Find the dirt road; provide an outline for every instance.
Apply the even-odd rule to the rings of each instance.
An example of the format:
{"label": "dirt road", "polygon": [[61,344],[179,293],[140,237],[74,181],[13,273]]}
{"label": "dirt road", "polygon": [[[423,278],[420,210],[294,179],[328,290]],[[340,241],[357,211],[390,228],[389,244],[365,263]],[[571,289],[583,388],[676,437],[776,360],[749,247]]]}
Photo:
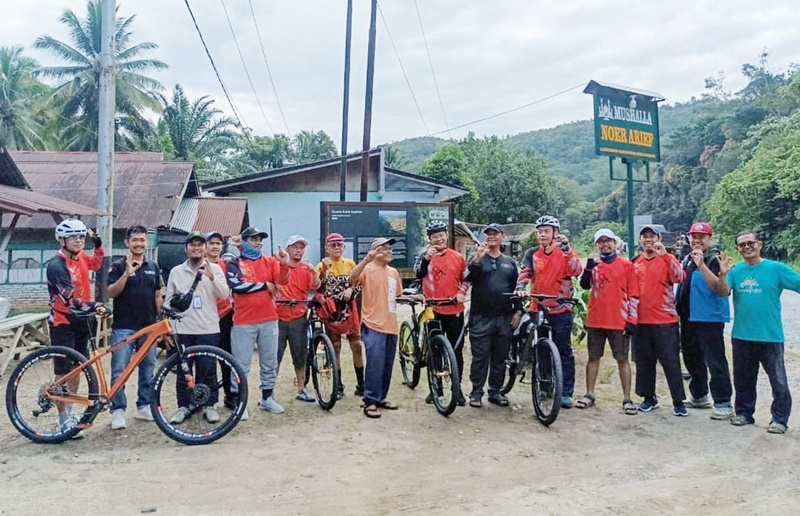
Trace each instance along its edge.
{"label": "dirt road", "polygon": [[[118,433],[109,429],[110,415],[103,414],[84,440],[53,446],[34,445],[15,433],[4,414],[0,419],[0,514],[136,514],[155,511],[160,514],[388,514],[401,512],[433,514],[473,513],[478,514],[729,514],[793,514],[799,505],[800,447],[796,426],[783,436],[766,434],[770,393],[765,376],[760,377],[757,424],[741,428],[710,420],[708,410],[691,410],[688,418],[674,418],[664,382],[658,383],[663,407],[649,414],[622,415],[616,367],[608,357],[602,363],[597,408],[565,411],[550,429],[536,423],[526,386],[517,386],[510,396],[512,409],[484,405],[482,409],[463,407],[445,419],[424,403],[422,387],[412,391],[400,384],[397,370],[390,398],[402,406],[397,412],[385,411],[381,420],[367,420],[359,409],[360,400],[352,396],[353,374],[345,351],[345,378],[349,395],[327,414],[314,405],[292,400],[289,367],[282,372],[277,397],[286,404],[286,414],[277,416],[258,411],[251,399],[251,420],[241,423],[231,435],[208,447],[187,447],[171,442],[151,424],[136,421],[128,410],[129,428]],[[800,392],[800,296],[790,293],[784,296],[787,330],[787,368],[794,393]],[[585,349],[579,351],[577,391],[582,392]]]}

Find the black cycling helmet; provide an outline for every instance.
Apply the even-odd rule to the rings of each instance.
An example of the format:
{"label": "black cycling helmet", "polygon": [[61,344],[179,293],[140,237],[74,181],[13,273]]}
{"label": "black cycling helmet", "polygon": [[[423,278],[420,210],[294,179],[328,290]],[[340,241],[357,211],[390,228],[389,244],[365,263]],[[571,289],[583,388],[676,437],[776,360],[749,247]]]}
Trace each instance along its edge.
{"label": "black cycling helmet", "polygon": [[441,221],[433,221],[428,224],[426,228],[426,232],[428,236],[438,232],[444,232],[448,231],[448,227],[446,223]]}
{"label": "black cycling helmet", "polygon": [[535,224],[536,228],[544,226],[550,226],[556,229],[560,230],[560,222],[556,217],[548,215],[543,215],[536,220]]}

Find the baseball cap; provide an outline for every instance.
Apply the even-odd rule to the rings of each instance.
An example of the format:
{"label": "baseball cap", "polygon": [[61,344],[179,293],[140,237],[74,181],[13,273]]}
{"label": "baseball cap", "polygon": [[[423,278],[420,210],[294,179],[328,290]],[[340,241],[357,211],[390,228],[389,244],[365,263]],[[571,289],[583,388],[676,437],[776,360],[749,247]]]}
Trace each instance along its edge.
{"label": "baseball cap", "polygon": [[327,244],[334,242],[341,242],[345,241],[344,236],[338,233],[331,233],[326,237],[325,242]]}
{"label": "baseball cap", "polygon": [[712,228],[709,223],[701,222],[697,222],[692,224],[692,225],[687,233],[690,235],[693,234],[701,234],[712,235],[713,233]]}
{"label": "baseball cap", "polygon": [[383,245],[387,244],[392,245],[396,243],[396,239],[392,238],[379,237],[372,241],[370,246],[370,250],[373,250]]}
{"label": "baseball cap", "polygon": [[653,232],[655,234],[660,236],[661,234],[661,230],[659,226],[651,224],[644,224],[640,229],[639,235],[641,235],[645,230],[649,230]]}
{"label": "baseball cap", "polygon": [[485,234],[490,231],[497,231],[497,232],[505,234],[503,226],[497,223],[490,223],[490,224],[486,226],[483,230],[484,235]]}
{"label": "baseball cap", "polygon": [[187,244],[191,242],[191,241],[198,240],[202,241],[204,244],[207,240],[207,236],[202,233],[197,231],[195,231],[188,234],[185,240],[185,244]]}
{"label": "baseball cap", "polygon": [[259,236],[263,239],[268,237],[268,233],[262,231],[255,227],[248,227],[241,233],[241,237],[243,240],[254,236]]}
{"label": "baseball cap", "polygon": [[223,235],[219,232],[215,231],[212,231],[205,234],[206,241],[216,237],[223,241],[224,241],[224,239]]}
{"label": "baseball cap", "polygon": [[308,246],[308,241],[301,236],[296,234],[289,237],[286,243],[287,248],[297,243],[301,243],[301,242],[306,246]]}
{"label": "baseball cap", "polygon": [[597,231],[594,236],[594,241],[595,243],[600,239],[604,237],[608,238],[612,240],[616,240],[616,235],[611,230],[606,228],[602,228]]}

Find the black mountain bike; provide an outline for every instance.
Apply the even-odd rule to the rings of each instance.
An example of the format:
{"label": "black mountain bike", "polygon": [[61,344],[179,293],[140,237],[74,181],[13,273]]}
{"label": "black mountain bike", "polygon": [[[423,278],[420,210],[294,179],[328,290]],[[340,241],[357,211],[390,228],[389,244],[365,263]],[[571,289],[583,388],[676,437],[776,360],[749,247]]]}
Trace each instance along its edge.
{"label": "black mountain bike", "polygon": [[[398,341],[399,360],[405,385],[412,389],[418,385],[422,366],[427,368],[428,384],[435,408],[441,415],[448,416],[456,409],[457,397],[460,392],[460,382],[455,353],[451,344],[442,330],[440,322],[433,319],[431,307],[457,303],[455,298],[438,299],[434,298],[423,299],[410,296],[418,294],[416,290],[406,289],[403,297],[397,298],[397,302],[411,306],[412,312],[412,322],[405,321],[401,324]],[[425,308],[418,316],[415,307],[421,303]]]}
{"label": "black mountain bike", "polygon": [[[533,404],[536,415],[541,424],[549,426],[557,419],[561,403],[563,384],[563,374],[560,355],[557,347],[551,338],[551,329],[545,318],[548,309],[544,304],[544,299],[558,299],[563,302],[575,303],[574,299],[567,299],[556,296],[537,294],[531,294],[527,297],[538,305],[538,311],[525,313],[519,326],[514,333],[511,347],[506,363],[507,372],[506,382],[501,391],[504,395],[511,391],[519,376],[520,383],[530,383]],[[513,299],[523,299],[519,296],[507,294]]]}
{"label": "black mountain bike", "polygon": [[337,400],[337,393],[339,382],[339,370],[335,354],[335,348],[326,333],[324,323],[317,314],[317,310],[320,306],[318,302],[312,299],[303,300],[287,299],[275,299],[275,303],[293,306],[304,302],[309,308],[307,332],[308,338],[308,355],[306,366],[305,382],[312,381],[319,406],[327,411],[333,408]]}

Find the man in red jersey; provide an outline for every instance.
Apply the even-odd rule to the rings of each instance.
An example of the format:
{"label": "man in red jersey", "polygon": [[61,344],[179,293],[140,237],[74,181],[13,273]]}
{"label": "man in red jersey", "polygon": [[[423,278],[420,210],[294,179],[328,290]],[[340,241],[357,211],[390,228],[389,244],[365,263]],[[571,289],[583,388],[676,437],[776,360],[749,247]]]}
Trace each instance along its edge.
{"label": "man in red jersey", "polygon": [[633,264],[628,260],[618,255],[616,251],[614,233],[608,229],[599,229],[594,236],[595,246],[599,253],[590,255],[580,281],[582,288],[591,290],[587,319],[589,359],[586,368],[586,394],[575,403],[578,408],[587,408],[595,404],[594,389],[606,340],[609,342],[613,356],[618,363],[620,380],[623,392],[623,409],[626,415],[635,415],[639,411],[630,399],[631,371],[629,360],[629,336],[634,333],[638,319],[639,286]]}
{"label": "man in red jersey", "polygon": [[[311,402],[317,401],[305,389],[306,380],[305,373],[308,354],[308,337],[307,333],[308,323],[306,316],[307,306],[304,302],[293,305],[280,304],[277,308],[279,319],[278,354],[278,366],[281,363],[288,343],[295,371],[295,384],[297,388],[296,400]],[[321,285],[319,275],[311,264],[303,261],[304,252],[309,242],[299,235],[291,235],[287,241],[286,248],[289,258],[289,277],[287,282],[279,288],[279,297],[285,299],[306,300],[310,291],[315,290]]]}
{"label": "man in red jersey", "polygon": [[[102,266],[104,255],[101,239],[77,219],[67,219],[58,224],[55,230],[55,237],[61,248],[54,258],[49,262],[46,273],[51,309],[49,321],[51,341],[52,345],[63,346],[74,349],[88,358],[88,342],[93,331],[94,319],[89,317],[93,311],[104,312],[105,306],[92,300],[90,271],[98,271]],[[78,424],[80,418],[73,412],[71,404],[58,403],[59,423],[62,431],[69,430]],[[71,370],[69,361],[55,359],[54,364],[56,379],[66,374]],[[94,250],[90,257],[83,251],[87,234],[93,240]],[[67,383],[71,392],[77,392],[80,384],[80,375]],[[83,437],[82,431],[74,437]]]}
{"label": "man in red jersey", "polygon": [[661,363],[673,401],[673,415],[683,417],[687,416],[688,412],[683,402],[685,394],[680,365],[680,342],[674,286],[683,282],[684,272],[680,263],[674,255],[668,253],[661,239],[660,229],[656,226],[646,225],[640,229],[639,242],[642,252],[632,260],[639,283],[639,298],[638,323],[632,342],[637,367],[635,392],[645,400],[637,406],[639,411],[647,412],[659,407],[656,391],[656,362]]}
{"label": "man in red jersey", "polygon": [[[466,280],[467,270],[466,260],[459,252],[448,248],[449,237],[446,223],[438,221],[429,223],[426,230],[431,245],[418,255],[414,267],[416,277],[422,281],[424,297],[435,298],[455,298],[456,304],[433,307],[435,321],[440,321],[442,329],[455,352],[459,376],[463,380],[463,349],[464,301],[469,284]],[[466,405],[466,400],[460,389],[455,397],[459,406]],[[429,393],[425,403],[433,403],[433,394]]]}
{"label": "man in red jersey", "polygon": [[[545,215],[536,220],[537,235],[539,246],[526,251],[522,261],[521,271],[518,277],[516,289],[518,295],[525,295],[527,287],[531,286],[530,292],[539,294],[560,296],[565,299],[571,299],[574,294],[572,278],[580,276],[583,269],[577,253],[571,248],[567,237],[560,232],[560,222],[556,217]],[[552,330],[552,338],[559,350],[563,372],[562,407],[570,409],[573,405],[573,399],[575,372],[575,360],[571,342],[573,318],[573,304],[561,300],[549,299],[543,302],[548,309],[546,319]],[[532,304],[531,310],[538,310],[537,304]]]}
{"label": "man in red jersey", "polygon": [[[240,258],[227,262],[227,274],[228,282],[232,290],[235,309],[231,337],[233,355],[243,368],[246,376],[249,372],[255,343],[259,354],[261,399],[258,407],[274,414],[283,414],[284,408],[272,397],[276,381],[278,364],[278,313],[273,297],[277,293],[278,285],[288,282],[288,254],[278,246],[278,257],[262,255],[263,240],[268,234],[254,227],[244,229],[241,235],[232,237],[232,243],[239,246],[241,253]],[[244,419],[249,415],[245,412]]]}

